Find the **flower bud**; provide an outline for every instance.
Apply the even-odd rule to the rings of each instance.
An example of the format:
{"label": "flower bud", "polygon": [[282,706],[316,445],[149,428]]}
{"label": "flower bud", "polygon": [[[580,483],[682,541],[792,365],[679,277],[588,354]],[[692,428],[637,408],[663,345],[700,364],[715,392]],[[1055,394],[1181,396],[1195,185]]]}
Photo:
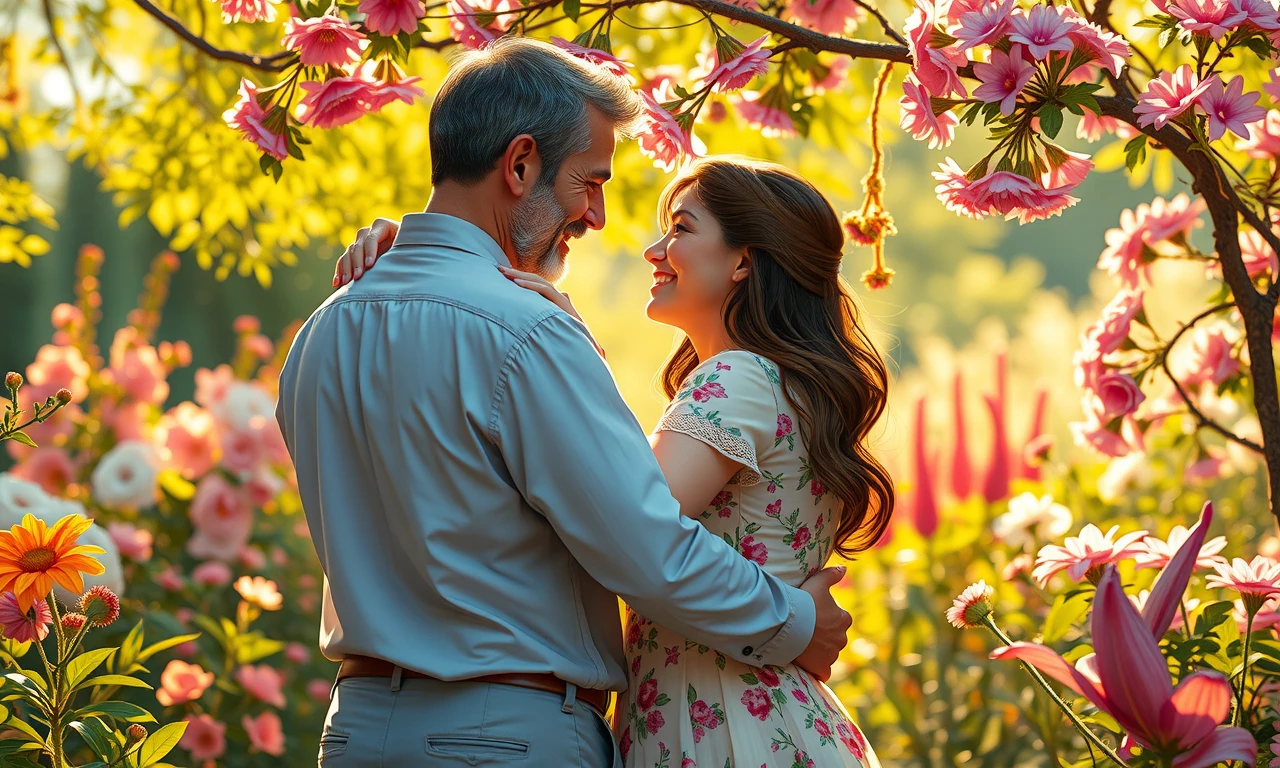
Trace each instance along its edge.
{"label": "flower bud", "polygon": [[16,372],[11,371],[6,374],[5,381],[5,386],[11,390],[21,387],[24,381],[22,375]]}
{"label": "flower bud", "polygon": [[135,743],[145,738],[148,734],[146,727],[139,723],[133,723],[127,728],[126,732],[129,743]]}
{"label": "flower bud", "polygon": [[118,596],[107,587],[99,585],[93,587],[82,595],[79,607],[93,626],[98,627],[105,627],[111,624],[119,617],[120,603]]}
{"label": "flower bud", "polygon": [[72,400],[72,394],[70,390],[66,388],[60,388],[55,394],[55,398],[60,405],[68,405]]}
{"label": "flower bud", "polygon": [[81,629],[87,621],[87,617],[83,614],[79,613],[67,613],[62,617],[61,622],[62,627],[67,630],[74,631]]}

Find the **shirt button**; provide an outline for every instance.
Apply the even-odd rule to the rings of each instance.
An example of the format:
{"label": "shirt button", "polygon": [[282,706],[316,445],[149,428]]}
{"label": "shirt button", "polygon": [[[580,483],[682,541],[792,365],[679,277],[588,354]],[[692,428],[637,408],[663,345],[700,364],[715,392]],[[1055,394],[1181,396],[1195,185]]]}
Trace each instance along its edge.
{"label": "shirt button", "polygon": [[750,646],[746,646],[742,651],[742,655],[746,656],[750,656],[753,652],[754,648]]}

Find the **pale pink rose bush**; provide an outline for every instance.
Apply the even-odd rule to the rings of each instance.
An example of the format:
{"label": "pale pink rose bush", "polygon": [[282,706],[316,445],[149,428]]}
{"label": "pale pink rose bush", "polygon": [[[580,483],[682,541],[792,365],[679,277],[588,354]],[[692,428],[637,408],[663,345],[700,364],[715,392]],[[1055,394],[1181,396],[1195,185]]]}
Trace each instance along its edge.
{"label": "pale pink rose bush", "polygon": [[[232,362],[199,367],[183,386],[173,374],[192,364],[193,351],[183,342],[156,341],[169,275],[177,265],[170,253],[155,261],[139,306],[103,352],[95,345],[98,251],[90,247],[82,254],[75,302],[53,310],[55,337],[25,371],[35,393],[65,387],[82,395],[53,430],[44,423],[38,449],[8,441],[16,466],[0,475],[0,525],[6,528],[30,513],[51,523],[66,513],[93,517],[97,523],[82,538],[103,549],[104,574],[86,579],[86,585],[106,584],[152,625],[180,636],[149,665],[151,690],[133,698],[162,722],[185,721],[187,729],[177,746],[180,764],[249,764],[251,753],[274,759],[319,731],[326,704],[309,693],[317,679],[332,678],[332,665],[313,652],[320,599],[320,573],[300,509],[291,462],[274,415],[276,378],[293,329],[277,344],[264,334],[256,318],[242,317],[233,322],[237,346]],[[299,34],[319,34],[331,21],[300,30]],[[11,619],[15,636],[27,625]],[[33,637],[46,625],[31,624]],[[352,40],[347,31],[334,38]]]}

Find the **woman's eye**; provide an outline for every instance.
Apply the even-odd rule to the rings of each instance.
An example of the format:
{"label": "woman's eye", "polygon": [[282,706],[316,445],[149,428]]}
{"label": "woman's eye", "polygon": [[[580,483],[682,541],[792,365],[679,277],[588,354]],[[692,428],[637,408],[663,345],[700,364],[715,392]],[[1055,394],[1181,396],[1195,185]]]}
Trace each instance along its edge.
{"label": "woman's eye", "polygon": [[686,233],[688,230],[684,225],[680,224],[675,224],[673,229],[677,232],[685,231]]}

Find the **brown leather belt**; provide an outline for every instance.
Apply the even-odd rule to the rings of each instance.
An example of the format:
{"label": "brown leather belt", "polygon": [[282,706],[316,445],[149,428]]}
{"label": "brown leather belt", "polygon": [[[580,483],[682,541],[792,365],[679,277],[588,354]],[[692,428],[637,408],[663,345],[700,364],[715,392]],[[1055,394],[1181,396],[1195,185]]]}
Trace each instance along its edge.
{"label": "brown leather belt", "polygon": [[[550,673],[509,673],[488,675],[470,678],[459,682],[483,682],[517,686],[564,695],[566,691],[566,683]],[[364,656],[348,656],[342,660],[337,677],[338,681],[352,677],[392,677],[396,666],[385,660]],[[611,693],[605,690],[578,688],[575,697],[595,709],[602,717],[606,716]],[[401,677],[419,679],[438,679],[407,668],[401,668]]]}

